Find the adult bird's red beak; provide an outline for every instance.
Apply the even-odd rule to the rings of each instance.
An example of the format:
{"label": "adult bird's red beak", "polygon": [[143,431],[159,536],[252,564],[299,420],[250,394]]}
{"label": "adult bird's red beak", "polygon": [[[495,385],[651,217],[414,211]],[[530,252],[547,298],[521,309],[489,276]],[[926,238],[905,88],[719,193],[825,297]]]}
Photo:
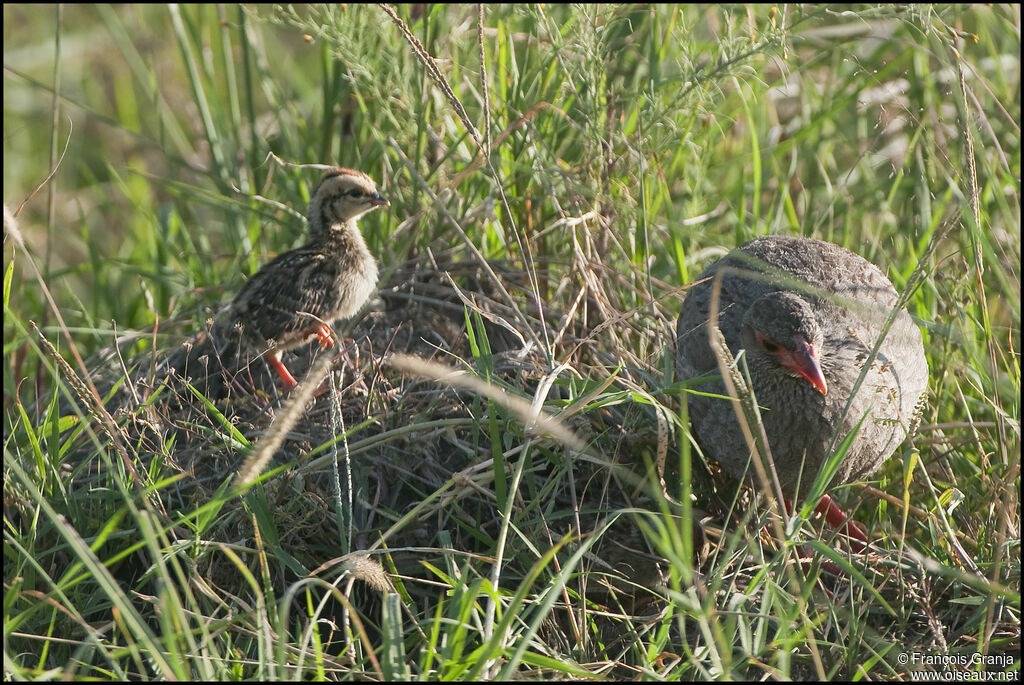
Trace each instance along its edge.
{"label": "adult bird's red beak", "polygon": [[822,372],[814,346],[801,336],[795,336],[795,350],[780,355],[780,362],[783,366],[796,372],[806,379],[817,390],[823,395],[827,393],[827,382]]}

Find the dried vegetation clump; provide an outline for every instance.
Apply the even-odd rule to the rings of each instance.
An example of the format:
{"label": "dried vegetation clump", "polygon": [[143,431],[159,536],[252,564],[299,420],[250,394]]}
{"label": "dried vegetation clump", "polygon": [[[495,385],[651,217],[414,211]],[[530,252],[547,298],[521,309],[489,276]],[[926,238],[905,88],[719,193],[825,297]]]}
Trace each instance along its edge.
{"label": "dried vegetation clump", "polygon": [[[508,294],[529,292],[526,274],[491,262],[486,272],[477,265],[424,254],[393,270],[364,315],[337,330],[344,344],[322,352],[314,341],[283,357],[300,383],[329,360],[329,371],[300,409],[304,383],[287,395],[279,394],[277,375],[259,358],[232,379],[211,373],[201,394],[178,378],[156,379],[152,373],[188,332],[159,351],[120,361],[111,349],[102,354],[93,379],[102,392],[121,382],[108,402],[137,471],[155,479],[178,476],[152,494],[171,519],[222,498],[215,521],[202,533],[205,540],[256,550],[251,504],[224,495],[269,441],[279,445],[252,476],[266,476],[252,493],[272,516],[277,548],[296,561],[273,566],[281,582],[349,553],[390,548],[390,561],[400,573],[423,575],[422,560],[437,564],[441,548],[470,556],[491,551],[502,520],[501,502],[523,456],[521,481],[511,511],[523,539],[509,541],[513,548],[529,543],[544,551],[568,534],[587,536],[612,515],[614,535],[596,545],[588,561],[599,573],[627,574],[630,585],[661,585],[658,560],[623,509],[649,502],[643,474],[667,451],[671,426],[655,405],[644,412],[637,403],[595,405],[596,393],[587,378],[616,376],[622,386],[640,388],[655,366],[626,351],[618,360],[608,339],[661,334],[662,345],[672,337],[646,323],[630,328],[640,317],[611,313],[609,303],[574,301],[578,313],[588,306],[597,318],[615,324],[587,327],[550,304],[539,313],[532,298]],[[211,554],[202,567],[207,583],[228,583],[227,593],[244,592],[243,581],[224,555]],[[417,360],[438,363],[462,376],[440,379],[418,368]],[[80,476],[96,484],[108,478],[95,461]],[[564,361],[560,373],[552,375],[543,348]],[[76,469],[75,455],[96,454],[86,443],[67,457]],[[187,527],[177,526],[181,540],[191,536]],[[504,475],[495,475],[496,455]]]}

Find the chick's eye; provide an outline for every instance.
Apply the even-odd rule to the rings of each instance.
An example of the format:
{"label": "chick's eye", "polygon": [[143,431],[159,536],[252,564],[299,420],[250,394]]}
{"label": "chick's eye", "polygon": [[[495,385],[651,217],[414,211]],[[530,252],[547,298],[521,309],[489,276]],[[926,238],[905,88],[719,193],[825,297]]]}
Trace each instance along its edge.
{"label": "chick's eye", "polygon": [[348,195],[354,198],[362,197],[364,193],[363,192],[362,190],[358,189],[353,189],[347,192]]}

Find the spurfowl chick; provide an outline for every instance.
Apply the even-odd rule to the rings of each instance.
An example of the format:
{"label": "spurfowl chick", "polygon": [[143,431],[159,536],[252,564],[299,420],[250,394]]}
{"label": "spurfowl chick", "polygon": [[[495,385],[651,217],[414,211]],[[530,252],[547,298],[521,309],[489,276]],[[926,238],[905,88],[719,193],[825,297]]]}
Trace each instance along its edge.
{"label": "spurfowl chick", "polygon": [[[806,495],[828,453],[861,423],[830,485],[834,487],[871,476],[914,428],[919,400],[927,388],[928,370],[921,334],[905,310],[898,313],[856,394],[853,388],[899,296],[883,272],[862,257],[831,243],[805,238],[765,237],[744,244],[707,268],[685,299],[677,326],[676,370],[680,380],[719,372],[709,341],[707,326],[714,276],[723,270],[717,323],[733,356],[743,349],[776,472],[786,498]],[[751,455],[734,412],[727,402],[704,395],[691,395],[688,401],[695,432],[704,452],[737,478],[745,475]],[[840,526],[846,518],[826,495],[818,506],[832,525]],[[699,384],[695,389],[704,393],[725,394],[721,380]],[[866,541],[863,532],[848,526],[845,532]]]}
{"label": "spurfowl chick", "polygon": [[231,303],[230,314],[252,343],[266,343],[267,359],[282,378],[286,391],[297,384],[281,361],[281,354],[317,335],[323,348],[333,344],[328,327],[334,320],[353,316],[371,295],[377,281],[377,267],[356,224],[358,218],[369,211],[390,204],[378,191],[372,179],[357,170],[338,168],[326,174],[312,195],[309,211],[310,240],[306,245],[283,253],[265,265],[249,280]]}
{"label": "spurfowl chick", "polygon": [[185,348],[186,352],[168,363],[178,374],[188,375],[198,363],[214,370],[212,356],[231,377],[262,353],[281,378],[286,391],[292,389],[297,382],[281,361],[281,354],[315,337],[319,338],[322,348],[334,344],[328,327],[337,319],[351,317],[362,307],[372,293],[377,281],[377,266],[357,226],[357,219],[369,211],[389,205],[389,201],[380,195],[373,180],[361,171],[337,167],[327,172],[312,195],[308,214],[309,240],[305,245],[278,255],[249,279],[210,330],[199,334]]}

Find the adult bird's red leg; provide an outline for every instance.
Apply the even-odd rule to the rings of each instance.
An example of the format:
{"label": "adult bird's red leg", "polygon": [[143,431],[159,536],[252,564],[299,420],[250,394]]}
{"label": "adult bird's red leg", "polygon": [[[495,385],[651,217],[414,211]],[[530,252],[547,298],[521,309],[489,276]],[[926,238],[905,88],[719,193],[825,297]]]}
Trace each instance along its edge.
{"label": "adult bird's red leg", "polygon": [[835,503],[827,493],[822,498],[818,504],[815,511],[824,514],[826,522],[841,533],[859,542],[857,543],[851,542],[851,547],[856,551],[862,551],[866,548],[868,541],[866,531],[861,524],[849,518]]}
{"label": "adult bird's red leg", "polygon": [[[836,564],[828,560],[824,560],[821,565],[822,569],[836,576],[845,576],[845,572],[840,569]],[[801,562],[801,566],[806,572],[810,567],[810,560],[813,555],[805,546],[801,545],[798,548],[800,553],[804,558]],[[827,494],[819,503],[815,511],[819,511],[826,502],[826,497],[829,504],[842,514],[845,521],[845,516],[831,500]],[[794,506],[791,500],[785,498],[784,505],[787,515],[793,514]],[[825,587],[825,591],[831,598],[831,592]],[[827,515],[825,520],[831,524]]]}
{"label": "adult bird's red leg", "polygon": [[[851,545],[855,551],[864,551],[868,541],[866,531],[862,524],[849,518],[827,493],[821,499],[815,509],[815,514],[823,514],[827,523],[835,529],[860,543]],[[794,509],[791,501],[787,498],[784,503],[788,514],[792,514]]]}
{"label": "adult bird's red leg", "polygon": [[280,359],[279,352],[276,352],[268,356],[269,362],[282,379],[285,391],[289,391],[297,385],[297,382],[284,365]]}

